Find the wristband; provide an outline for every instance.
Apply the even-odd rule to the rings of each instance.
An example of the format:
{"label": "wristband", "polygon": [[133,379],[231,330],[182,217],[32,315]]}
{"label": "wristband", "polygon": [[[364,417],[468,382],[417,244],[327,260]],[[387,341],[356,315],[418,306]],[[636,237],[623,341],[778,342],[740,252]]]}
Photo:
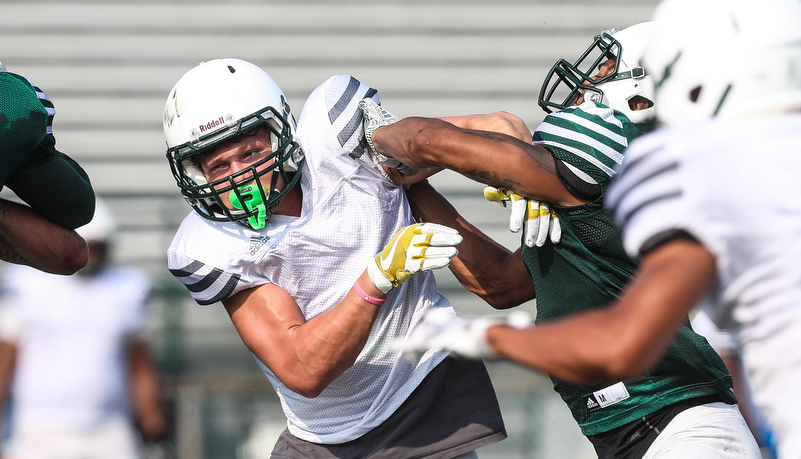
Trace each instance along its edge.
{"label": "wristband", "polygon": [[358,278],[354,284],[354,289],[358,296],[369,303],[380,306],[386,303],[386,299],[382,299],[369,296],[363,291],[359,284]]}

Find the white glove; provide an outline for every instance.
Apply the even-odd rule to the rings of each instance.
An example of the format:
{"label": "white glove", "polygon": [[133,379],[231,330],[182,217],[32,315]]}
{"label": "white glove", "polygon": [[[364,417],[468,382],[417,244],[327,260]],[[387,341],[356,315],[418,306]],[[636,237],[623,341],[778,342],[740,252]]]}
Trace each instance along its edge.
{"label": "white glove", "polygon": [[408,360],[413,361],[421,354],[429,350],[440,351],[449,351],[466,358],[477,359],[496,356],[486,339],[486,332],[489,327],[500,324],[508,324],[516,328],[525,328],[532,324],[531,316],[526,311],[514,311],[505,318],[488,316],[471,318],[455,316],[451,308],[435,308],[427,313],[423,321],[414,328],[406,339],[394,343],[393,349],[402,351]]}
{"label": "white glove", "polygon": [[549,203],[523,197],[506,188],[498,188],[487,186],[484,190],[484,195],[487,200],[498,203],[510,211],[510,231],[516,233],[524,228],[524,244],[530,248],[543,246],[549,234],[552,243],[557,244],[561,239],[561,224],[557,215],[550,211]]}
{"label": "white glove", "polygon": [[379,152],[377,148],[373,145],[372,137],[376,129],[382,126],[393,124],[401,120],[398,117],[387,111],[371,98],[366,98],[359,102],[359,106],[363,112],[365,138],[370,148],[377,158],[384,166],[396,168],[405,175],[413,175],[417,170],[397,160],[386,156]]}
{"label": "white glove", "polygon": [[456,230],[445,226],[432,223],[419,223],[402,228],[389,242],[379,254],[368,264],[367,271],[369,277],[375,287],[385,294],[393,288],[401,285],[414,273],[447,267],[451,259],[457,255],[459,251],[454,247],[462,242],[462,238]]}

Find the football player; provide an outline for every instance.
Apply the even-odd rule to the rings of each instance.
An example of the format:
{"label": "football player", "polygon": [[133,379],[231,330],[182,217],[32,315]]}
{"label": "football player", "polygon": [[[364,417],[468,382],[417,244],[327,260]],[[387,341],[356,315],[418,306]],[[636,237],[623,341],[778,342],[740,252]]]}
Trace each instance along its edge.
{"label": "football player", "polygon": [[[368,138],[381,154],[419,170],[446,167],[489,186],[509,189],[522,196],[549,202],[561,221],[561,240],[556,244],[546,241],[540,248],[524,244],[513,254],[465,221],[429,184],[412,185],[408,192],[416,217],[458,229],[464,238],[459,254],[449,266],[461,283],[497,308],[509,308],[536,297],[538,324],[544,324],[587,311],[598,311],[619,297],[637,269],[637,263],[624,251],[621,231],[603,207],[603,195],[630,142],[640,133],[626,115],[601,103],[600,89],[592,89],[592,81],[614,81],[622,63],[638,62],[637,50],[644,49],[644,39],[635,47],[615,39],[616,34],[604,33],[596,43],[605,43],[605,49],[584,74],[586,88],[567,95],[565,107],[549,114],[533,134],[534,144],[500,134],[464,129],[438,119],[410,118],[394,122],[384,109],[368,99],[364,103]],[[722,458],[721,438],[745,457],[757,459],[760,452],[735,402],[731,377],[714,349],[686,323],[680,325],[646,375],[591,374],[587,379],[576,380],[569,365],[562,369],[535,367],[550,374],[556,389],[600,457],[632,458],[665,457],[665,443],[682,448],[683,457]],[[445,348],[474,358],[494,354],[528,366],[533,356],[548,358],[563,352],[555,346],[533,347],[520,344],[513,354],[496,353],[491,342],[484,339],[487,329],[501,321],[486,319],[468,321],[434,315],[401,346],[412,351]],[[596,344],[597,352],[606,353],[605,347],[616,348],[614,340]],[[504,326],[503,330],[517,330],[518,322]],[[641,70],[625,74],[645,76],[646,70]],[[573,98],[578,105],[566,106]],[[683,420],[692,419],[689,429]]]}
{"label": "football player", "polygon": [[[779,458],[801,458],[801,401],[793,395],[801,383],[801,355],[798,338],[801,327],[801,238],[801,185],[795,176],[801,164],[801,3],[794,0],[771,0],[766,2],[665,0],[656,11],[657,30],[643,61],[657,80],[656,116],[665,127],[633,144],[606,201],[624,230],[626,250],[643,257],[641,268],[629,291],[612,310],[628,327],[640,330],[631,342],[622,343],[634,356],[628,365],[634,368],[645,368],[673,332],[673,326],[703,291],[712,293],[709,315],[719,327],[733,332],[752,386],[753,398],[765,415],[777,445]],[[637,315],[654,314],[645,321]]]}
{"label": "football player", "polygon": [[[614,28],[603,31],[595,37],[592,44],[574,62],[559,58],[545,77],[538,98],[538,104],[548,114],[591,100],[608,106],[622,113],[641,130],[649,130],[648,122],[653,119],[653,79],[639,63],[639,58],[653,29],[653,23],[643,22],[621,30]],[[487,186],[483,192],[488,200],[498,202],[510,211],[510,230],[516,233],[523,229],[523,243],[530,247],[543,246],[548,238],[554,243],[558,243],[561,236],[561,227],[557,212],[550,212],[550,203],[524,197],[509,189]],[[569,183],[575,193],[585,194],[589,197],[597,197],[601,190],[597,182],[592,178],[580,173],[567,162],[557,160],[561,175],[570,177]]]}
{"label": "football player", "polygon": [[202,63],[185,74],[171,90],[163,113],[169,160],[176,182],[194,210],[183,221],[168,250],[168,266],[200,305],[222,302],[235,327],[278,394],[289,424],[272,451],[273,458],[364,457],[476,457],[474,449],[506,438],[495,394],[483,363],[451,358],[447,352],[428,351],[410,363],[387,343],[402,338],[433,308],[454,314],[448,300],[437,292],[432,269],[446,267],[462,238],[454,230],[435,224],[415,224],[402,187],[389,177],[401,175],[396,168],[385,168],[367,152],[358,104],[363,98],[378,98],[376,90],[347,75],[334,76],[315,89],[307,100],[297,126],[283,91],[263,69],[239,59],[220,59]]}

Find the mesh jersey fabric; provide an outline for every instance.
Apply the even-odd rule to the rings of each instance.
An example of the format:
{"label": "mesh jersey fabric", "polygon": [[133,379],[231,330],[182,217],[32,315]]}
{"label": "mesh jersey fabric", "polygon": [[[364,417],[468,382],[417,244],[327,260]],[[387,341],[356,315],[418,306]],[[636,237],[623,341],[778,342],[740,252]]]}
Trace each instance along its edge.
{"label": "mesh jersey fabric", "polygon": [[801,379],[801,342],[798,331],[801,326],[801,236],[801,182],[797,177],[801,167],[801,114],[789,114],[737,120],[718,120],[668,127],[644,136],[632,144],[618,176],[609,189],[607,203],[624,229],[626,250],[634,254],[653,237],[669,230],[681,229],[693,235],[716,257],[717,278],[713,301],[704,304],[709,315],[720,328],[734,330],[755,400],[768,420],[779,445],[779,456],[793,457],[801,448],[801,401],[793,396]]}
{"label": "mesh jersey fabric", "polygon": [[55,149],[55,139],[52,132],[52,123],[56,112],[52,103],[42,91],[22,76],[7,72],[0,72],[0,121],[0,189],[6,185],[21,199],[44,216],[65,227],[73,229],[88,223],[93,216],[95,197],[89,177],[75,161]]}
{"label": "mesh jersey fabric", "polygon": [[[0,92],[3,96],[0,100],[0,153],[0,185],[4,186],[9,177],[33,154],[35,149],[39,148],[46,139],[50,143],[54,143],[52,136],[52,117],[55,113],[55,109],[51,107],[45,107],[37,95],[37,89],[26,79],[19,75],[7,72],[0,72]],[[48,109],[52,110],[52,115],[48,113]]]}
{"label": "mesh jersey fabric", "polygon": [[1,339],[15,343],[18,347],[17,362],[12,390],[13,403],[12,430],[39,432],[49,430],[68,432],[91,430],[107,422],[121,421],[130,425],[132,417],[128,387],[128,347],[132,338],[141,338],[145,330],[147,301],[151,290],[150,280],[139,270],[121,266],[108,266],[94,276],[61,276],[48,274],[26,266],[12,265],[5,272],[3,280]]}
{"label": "mesh jersey fabric", "polygon": [[[272,216],[264,229],[257,232],[236,223],[208,221],[193,212],[182,223],[168,250],[168,261],[171,272],[186,285],[198,304],[211,304],[244,289],[272,282],[285,289],[295,300],[307,321],[329,309],[342,300],[367,265],[399,229],[414,222],[403,188],[391,181],[372,155],[367,153],[358,102],[365,97],[378,98],[375,91],[352,77],[341,75],[331,78],[312,92],[303,109],[298,125],[298,138],[306,154],[306,162],[300,183],[303,193],[302,214],[298,218],[279,215]],[[427,373],[446,357],[446,353],[427,352],[414,362],[408,362],[400,353],[388,351],[386,343],[405,336],[432,307],[451,308],[446,298],[437,292],[434,275],[429,272],[416,274],[402,286],[391,291],[356,362],[313,400],[296,394],[283,385],[268,368],[259,362],[280,398],[292,434],[304,440],[328,444],[341,443],[355,439],[382,423],[414,390]]]}
{"label": "mesh jersey fabric", "polygon": [[[556,245],[549,242],[542,248],[521,247],[523,259],[535,284],[537,295],[537,322],[550,321],[578,312],[607,306],[614,302],[637,268],[637,263],[628,256],[623,247],[621,232],[599,198],[590,203],[577,206],[551,206],[562,222],[562,240]],[[689,398],[717,393],[732,386],[731,378],[720,358],[702,336],[695,334],[687,324],[672,342],[664,356],[645,377],[623,381],[629,397],[601,409],[593,393],[611,385],[578,385],[552,378],[555,389],[566,403],[585,435],[596,435],[629,423],[670,404]],[[544,145],[557,157],[596,179],[602,185],[608,184],[614,172],[614,164],[622,161],[624,151],[637,132],[628,120],[609,108],[592,101],[558,112],[555,122],[549,115],[543,122],[545,130],[536,132],[534,137],[546,140]],[[559,124],[559,139],[549,134],[555,124]],[[582,147],[589,137],[594,137],[588,146]],[[608,137],[605,141],[597,136]]]}

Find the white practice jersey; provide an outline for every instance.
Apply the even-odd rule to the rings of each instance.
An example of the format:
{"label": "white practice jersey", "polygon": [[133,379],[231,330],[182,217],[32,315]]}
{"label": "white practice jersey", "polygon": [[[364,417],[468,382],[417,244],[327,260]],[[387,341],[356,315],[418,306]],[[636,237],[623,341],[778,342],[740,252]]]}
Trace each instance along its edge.
{"label": "white practice jersey", "polygon": [[[335,306],[342,300],[371,260],[400,229],[414,222],[403,188],[391,181],[366,147],[358,102],[366,97],[378,98],[375,91],[352,77],[341,75],[327,80],[309,96],[299,120],[297,134],[307,158],[300,183],[303,193],[302,213],[300,217],[272,215],[263,230],[255,231],[237,223],[209,221],[193,212],[183,222],[169,248],[168,261],[171,272],[186,285],[198,304],[212,304],[245,289],[269,283],[280,286],[294,298],[305,318],[309,320]],[[417,273],[402,286],[391,291],[355,364],[332,383],[317,398],[307,398],[288,390],[263,363],[259,362],[281,400],[291,433],[304,440],[328,444],[342,443],[358,438],[387,419],[446,354],[428,352],[413,363],[387,348],[390,342],[405,337],[429,309],[436,307],[450,308],[448,300],[437,292],[433,273]]]}
{"label": "white practice jersey", "polygon": [[[672,230],[684,230],[699,240],[717,259],[717,283],[709,314],[719,327],[735,331],[754,390],[756,400],[770,420],[779,438],[801,440],[801,397],[797,396],[801,381],[801,178],[801,114],[728,121],[713,120],[695,125],[676,125],[639,138],[628,151],[622,167],[607,194],[606,203],[623,229],[626,249],[635,256],[653,237]],[[794,455],[801,451],[800,443],[793,447]]]}
{"label": "white practice jersey", "polygon": [[133,338],[143,339],[146,316],[146,307],[151,288],[150,280],[137,269],[111,265],[94,276],[60,276],[49,274],[24,266],[15,265],[8,268],[3,279],[1,339],[17,344],[18,351],[12,390],[14,433],[51,431],[62,432],[91,431],[109,422],[131,423],[129,380],[129,347]]}

